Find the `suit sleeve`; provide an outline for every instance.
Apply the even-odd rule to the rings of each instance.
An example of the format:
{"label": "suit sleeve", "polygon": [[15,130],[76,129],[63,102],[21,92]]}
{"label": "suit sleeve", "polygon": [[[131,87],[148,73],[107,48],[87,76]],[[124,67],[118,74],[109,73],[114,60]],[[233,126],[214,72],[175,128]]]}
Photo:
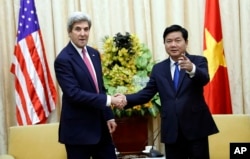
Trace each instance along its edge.
{"label": "suit sleeve", "polygon": [[136,93],[132,94],[130,94],[126,95],[126,97],[128,105],[125,107],[127,108],[131,107],[135,105],[143,104],[149,102],[154,96],[157,92],[156,82],[155,79],[154,72],[155,72],[153,67],[152,73],[150,77],[150,79],[146,86],[141,90]]}
{"label": "suit sleeve", "polygon": [[72,57],[63,54],[56,58],[56,59],[54,63],[54,67],[57,80],[62,90],[64,98],[64,100],[66,100],[70,103],[75,106],[85,106],[92,107],[98,109],[106,109],[106,105],[107,95],[105,94],[98,94],[92,91],[92,93],[88,82],[88,78],[82,74],[78,72],[83,72],[81,67],[76,63],[77,61],[72,60]]}
{"label": "suit sleeve", "polygon": [[196,70],[195,75],[193,79],[197,81],[197,83],[201,84],[201,86],[202,86],[206,85],[209,81],[210,79],[208,71],[208,63],[206,58],[202,56],[194,56],[197,58],[194,58],[192,62],[196,65]]}

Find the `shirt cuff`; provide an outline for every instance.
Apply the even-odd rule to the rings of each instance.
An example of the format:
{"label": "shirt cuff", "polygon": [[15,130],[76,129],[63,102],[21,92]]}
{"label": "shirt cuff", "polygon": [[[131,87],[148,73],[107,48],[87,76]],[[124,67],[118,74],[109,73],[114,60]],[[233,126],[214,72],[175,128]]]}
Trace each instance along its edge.
{"label": "shirt cuff", "polygon": [[109,95],[107,95],[107,101],[106,99],[107,103],[106,101],[106,106],[111,106],[111,96]]}
{"label": "shirt cuff", "polygon": [[185,72],[188,73],[190,78],[193,78],[195,75],[196,67],[192,62],[193,68],[191,72],[187,71]]}

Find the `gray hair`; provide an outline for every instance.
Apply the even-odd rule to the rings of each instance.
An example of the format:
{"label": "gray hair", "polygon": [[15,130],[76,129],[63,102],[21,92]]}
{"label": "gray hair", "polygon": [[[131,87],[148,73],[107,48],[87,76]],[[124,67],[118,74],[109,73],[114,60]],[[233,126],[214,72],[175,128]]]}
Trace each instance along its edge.
{"label": "gray hair", "polygon": [[89,28],[91,28],[91,20],[88,14],[81,12],[73,12],[69,17],[68,19],[67,28],[68,33],[72,31],[74,23],[83,21],[87,21],[89,25]]}

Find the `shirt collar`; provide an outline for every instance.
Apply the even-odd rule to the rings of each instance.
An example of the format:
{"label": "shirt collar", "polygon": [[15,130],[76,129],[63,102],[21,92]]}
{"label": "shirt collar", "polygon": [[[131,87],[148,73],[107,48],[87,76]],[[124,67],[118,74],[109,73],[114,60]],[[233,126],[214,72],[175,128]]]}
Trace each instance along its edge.
{"label": "shirt collar", "polygon": [[[83,48],[80,48],[75,45],[72,41],[70,41],[73,46],[82,57],[82,50]],[[86,46],[84,46],[84,48],[86,50],[86,54],[88,52]]]}
{"label": "shirt collar", "polygon": [[170,65],[173,66],[174,66],[175,62],[170,56]]}

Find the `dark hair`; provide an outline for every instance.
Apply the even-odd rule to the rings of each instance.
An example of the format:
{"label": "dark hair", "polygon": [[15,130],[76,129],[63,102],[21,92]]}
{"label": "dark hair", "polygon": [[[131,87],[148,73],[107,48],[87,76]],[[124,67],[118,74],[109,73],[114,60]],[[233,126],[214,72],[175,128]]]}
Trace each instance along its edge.
{"label": "dark hair", "polygon": [[174,32],[181,32],[183,37],[186,42],[188,38],[188,31],[184,28],[178,25],[172,25],[168,27],[167,27],[164,32],[163,35],[163,40],[165,43],[165,38],[169,33]]}

